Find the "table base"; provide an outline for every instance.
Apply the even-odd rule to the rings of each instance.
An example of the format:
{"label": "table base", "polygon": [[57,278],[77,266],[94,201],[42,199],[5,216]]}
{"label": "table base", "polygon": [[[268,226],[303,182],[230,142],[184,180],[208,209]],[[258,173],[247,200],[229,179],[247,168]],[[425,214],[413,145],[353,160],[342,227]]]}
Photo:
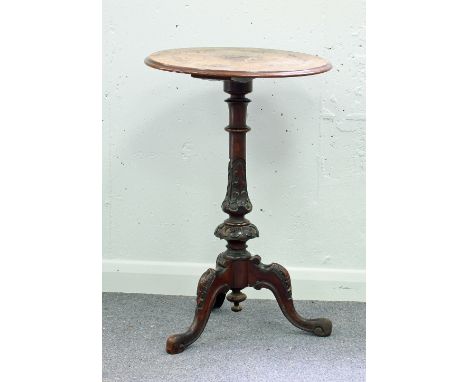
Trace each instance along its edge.
{"label": "table base", "polygon": [[284,267],[276,263],[266,265],[261,263],[261,259],[258,255],[252,256],[247,250],[246,241],[259,236],[259,230],[244,216],[253,209],[247,192],[246,169],[246,134],[250,129],[246,124],[246,111],[249,100],[244,95],[252,91],[252,79],[224,79],[224,89],[230,96],[226,101],[229,106],[229,124],[225,129],[229,134],[229,150],[228,183],[226,195],[221,208],[230,216],[215,229],[215,236],[227,241],[227,250],[219,255],[216,262],[216,269],[211,268],[204,272],[198,283],[195,315],[192,323],[186,332],[168,337],[165,350],[171,354],[180,353],[200,337],[205,327],[213,308],[220,308],[226,298],[232,304],[231,311],[238,312],[242,310],[240,303],[246,299],[246,295],[240,291],[248,286],[257,289],[266,288],[272,291],[285,317],[296,327],[321,337],[330,336],[332,329],[332,322],[325,318],[305,319],[295,310],[289,273]]}

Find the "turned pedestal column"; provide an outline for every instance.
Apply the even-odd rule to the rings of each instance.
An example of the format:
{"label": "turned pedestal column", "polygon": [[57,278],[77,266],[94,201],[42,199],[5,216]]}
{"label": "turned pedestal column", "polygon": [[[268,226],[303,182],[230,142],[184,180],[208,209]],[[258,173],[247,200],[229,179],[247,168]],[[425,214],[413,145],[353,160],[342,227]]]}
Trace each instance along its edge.
{"label": "turned pedestal column", "polygon": [[148,65],[158,69],[191,74],[193,77],[223,81],[224,92],[230,95],[226,101],[229,107],[229,124],[225,129],[229,134],[229,154],[227,191],[221,208],[229,217],[215,229],[215,236],[227,241],[226,250],[217,256],[216,269],[208,269],[201,277],[198,284],[195,315],[191,326],[183,333],[169,336],[166,345],[167,352],[171,354],[180,353],[201,335],[209,318],[212,309],[220,307],[226,299],[232,303],[231,310],[239,313],[242,309],[241,302],[247,298],[242,290],[247,287],[271,289],[285,317],[296,327],[319,336],[330,336],[332,329],[332,322],[326,318],[305,319],[295,309],[292,297],[291,281],[288,271],[282,266],[276,263],[264,265],[259,256],[252,256],[247,250],[247,241],[260,236],[257,227],[244,217],[253,209],[248,193],[246,175],[246,134],[250,129],[246,123],[247,107],[250,100],[245,96],[252,91],[253,78],[285,77],[318,74],[329,70],[331,65],[319,57],[300,53],[274,50],[246,48],[191,48],[164,51],[152,54],[144,61]]}

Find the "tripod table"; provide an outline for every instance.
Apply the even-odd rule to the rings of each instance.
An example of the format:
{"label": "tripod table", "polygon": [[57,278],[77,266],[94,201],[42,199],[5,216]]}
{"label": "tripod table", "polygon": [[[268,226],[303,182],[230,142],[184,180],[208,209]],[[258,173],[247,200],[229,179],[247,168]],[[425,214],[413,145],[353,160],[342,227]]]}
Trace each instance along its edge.
{"label": "tripod table", "polygon": [[246,134],[250,129],[246,123],[246,112],[249,99],[244,96],[252,91],[253,78],[274,78],[313,75],[325,72],[331,69],[331,65],[325,60],[315,55],[280,50],[249,48],[191,48],[166,50],[154,53],[144,59],[147,66],[162,70],[188,74],[196,78],[224,81],[224,91],[230,95],[227,101],[229,109],[229,124],[225,129],[229,134],[229,155],[227,192],[221,208],[229,217],[217,227],[214,234],[219,238],[227,241],[227,250],[218,255],[216,262],[216,269],[209,269],[203,273],[198,283],[195,315],[191,326],[183,333],[168,337],[165,350],[171,354],[180,353],[197,340],[203,331],[213,308],[219,308],[223,303],[225,298],[233,304],[231,308],[235,313],[241,311],[240,303],[246,299],[246,295],[240,291],[249,286],[257,289],[266,288],[272,291],[285,317],[296,327],[319,336],[330,336],[332,329],[332,322],[326,318],[304,319],[295,309],[292,297],[291,284],[289,273],[284,267],[276,263],[264,265],[258,255],[252,256],[247,250],[246,241],[259,236],[258,228],[244,217],[253,209],[247,190],[246,171]]}

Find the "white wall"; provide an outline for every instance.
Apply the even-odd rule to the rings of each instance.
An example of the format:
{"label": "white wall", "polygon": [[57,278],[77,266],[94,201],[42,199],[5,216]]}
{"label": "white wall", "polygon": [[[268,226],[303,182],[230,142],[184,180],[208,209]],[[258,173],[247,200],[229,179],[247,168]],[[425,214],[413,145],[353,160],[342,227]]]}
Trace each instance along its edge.
{"label": "white wall", "polygon": [[[365,2],[360,0],[240,1],[207,1],[103,0],[103,135],[104,263],[103,286],[105,291],[116,291],[194,295],[198,278],[207,267],[214,267],[216,255],[224,250],[224,242],[213,236],[214,228],[226,218],[220,207],[226,191],[228,157],[227,108],[221,82],[199,80],[186,75],[158,71],[145,66],[142,60],[151,52],[169,48],[203,46],[243,46],[295,50],[319,55],[330,60],[335,68],[330,72],[317,76],[280,79],[255,79],[247,123],[253,128],[248,134],[248,186],[254,209],[247,217],[260,229],[260,238],[249,241],[249,251],[262,256],[264,263],[279,262],[290,271],[294,297],[306,299],[365,300]],[[246,293],[250,297],[273,298],[267,290],[259,292],[249,288]]]}

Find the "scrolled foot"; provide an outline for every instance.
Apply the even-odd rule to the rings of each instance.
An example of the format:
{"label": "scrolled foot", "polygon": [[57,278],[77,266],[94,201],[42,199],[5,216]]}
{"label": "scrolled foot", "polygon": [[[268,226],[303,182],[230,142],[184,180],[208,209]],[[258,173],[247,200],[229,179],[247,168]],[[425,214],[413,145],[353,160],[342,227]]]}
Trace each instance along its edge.
{"label": "scrolled foot", "polygon": [[312,331],[316,336],[325,337],[330,336],[330,335],[332,331],[332,323],[329,319],[323,318],[317,318],[319,319],[307,320],[306,321],[312,323],[309,325],[313,328]]}
{"label": "scrolled foot", "polygon": [[185,349],[184,340],[184,336],[182,335],[173,335],[169,337],[168,338],[166,342],[166,349],[167,353],[172,354],[177,354],[183,352]]}

